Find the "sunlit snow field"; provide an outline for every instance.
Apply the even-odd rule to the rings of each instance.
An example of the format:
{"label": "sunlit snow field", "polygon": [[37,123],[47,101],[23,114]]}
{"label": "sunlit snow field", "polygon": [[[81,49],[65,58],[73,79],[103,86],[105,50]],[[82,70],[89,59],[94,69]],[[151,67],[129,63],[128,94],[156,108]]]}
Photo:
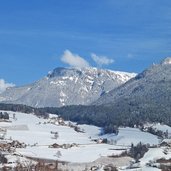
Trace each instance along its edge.
{"label": "sunlit snow field", "polygon": [[[118,155],[122,153],[125,149],[129,148],[132,143],[136,144],[140,142],[147,144],[153,145],[157,145],[159,143],[159,139],[156,136],[146,132],[143,132],[136,128],[129,128],[127,127],[123,128],[119,128],[119,135],[111,134],[101,135],[102,128],[90,125],[77,125],[85,132],[77,132],[72,128],[67,125],[68,121],[64,122],[67,124],[65,126],[49,123],[50,119],[46,119],[40,118],[32,114],[27,114],[15,112],[15,119],[13,119],[13,112],[9,111],[10,117],[10,122],[0,122],[0,127],[7,129],[7,133],[4,139],[11,140],[9,139],[16,140],[20,142],[24,142],[28,147],[19,149],[21,148],[16,149],[16,153],[24,156],[36,158],[48,159],[57,160],[75,163],[81,163],[92,162],[103,156]],[[171,157],[170,152],[168,152],[168,155],[165,155],[162,148],[155,148],[149,150],[141,160],[141,165],[144,166],[147,162],[156,158],[163,157],[167,158]],[[58,148],[49,148],[49,146],[55,143],[60,145],[65,144],[74,144],[75,142],[76,146],[68,149]],[[114,145],[106,144],[98,144],[92,140],[101,138],[106,138],[110,141],[114,142]],[[165,125],[157,125],[156,127],[159,129],[171,128]],[[56,140],[51,132],[58,132],[59,137]],[[56,155],[60,152],[61,155]]]}

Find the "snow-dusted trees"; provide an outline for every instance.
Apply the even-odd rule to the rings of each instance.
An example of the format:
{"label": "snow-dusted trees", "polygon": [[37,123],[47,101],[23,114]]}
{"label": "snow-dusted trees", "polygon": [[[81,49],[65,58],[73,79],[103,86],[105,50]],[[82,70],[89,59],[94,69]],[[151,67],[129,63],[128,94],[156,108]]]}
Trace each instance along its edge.
{"label": "snow-dusted trees", "polygon": [[9,114],[6,112],[0,112],[0,119],[9,119]]}
{"label": "snow-dusted trees", "polygon": [[55,155],[57,158],[60,158],[62,155],[60,151],[57,151]]}
{"label": "snow-dusted trees", "polygon": [[135,147],[134,144],[132,144],[130,150],[128,154],[129,155],[133,158],[134,158],[137,163],[141,157],[142,158],[144,155],[148,150],[148,149],[147,145],[143,144],[141,143],[142,142],[138,143]]}

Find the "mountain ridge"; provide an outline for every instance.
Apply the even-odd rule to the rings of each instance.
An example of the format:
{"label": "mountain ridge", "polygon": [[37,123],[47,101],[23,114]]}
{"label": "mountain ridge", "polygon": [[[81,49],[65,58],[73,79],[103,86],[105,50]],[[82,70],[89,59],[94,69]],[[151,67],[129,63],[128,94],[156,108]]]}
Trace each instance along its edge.
{"label": "mountain ridge", "polygon": [[67,105],[87,105],[98,99],[102,95],[126,82],[128,80],[132,78],[137,74],[117,71],[106,70],[94,68],[88,67],[90,68],[65,68],[59,67],[61,68],[56,68],[52,71],[48,73],[48,75],[41,79],[31,84],[23,86],[11,88],[0,94],[0,101],[6,103],[10,103],[23,104],[35,107],[59,107]]}
{"label": "mountain ridge", "polygon": [[[113,101],[117,102],[116,101],[116,99],[119,99],[124,96],[124,98],[129,97],[134,93],[134,94],[139,91],[143,92],[141,91],[144,89],[144,91],[142,94],[146,93],[146,96],[148,96],[148,93],[151,93],[155,87],[156,93],[158,92],[159,93],[157,89],[163,90],[159,87],[157,87],[157,82],[159,86],[160,84],[161,86],[162,82],[166,84],[163,86],[167,87],[166,83],[167,84],[171,83],[171,75],[170,77],[171,69],[171,59],[170,57],[166,58],[159,64],[157,64],[153,65],[145,70],[141,73],[136,76],[135,77],[119,87],[118,87],[117,91],[112,90],[99,99],[94,103],[92,104],[98,105],[102,104],[104,105]],[[148,92],[145,91],[147,88],[148,90]],[[153,91],[153,96],[155,94]],[[169,84],[168,87],[169,89]],[[141,98],[141,95],[139,95],[140,96]]]}
{"label": "mountain ridge", "polygon": [[131,79],[117,88],[110,91],[102,96],[96,101],[91,104],[91,106],[68,106],[57,109],[48,109],[47,108],[48,112],[56,110],[57,113],[76,122],[92,124],[103,126],[109,126],[112,128],[114,125],[119,126],[130,126],[132,127],[141,125],[141,126],[145,123],[153,123],[157,122],[166,124],[171,125],[171,114],[170,116],[171,108],[171,62],[170,64],[171,59],[167,58],[160,63],[153,65],[142,72],[135,77]]}

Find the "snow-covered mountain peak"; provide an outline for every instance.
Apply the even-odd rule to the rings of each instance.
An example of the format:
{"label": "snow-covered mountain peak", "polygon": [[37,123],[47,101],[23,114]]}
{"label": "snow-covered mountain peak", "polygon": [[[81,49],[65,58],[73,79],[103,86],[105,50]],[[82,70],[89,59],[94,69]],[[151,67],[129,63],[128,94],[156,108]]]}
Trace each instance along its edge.
{"label": "snow-covered mountain peak", "polygon": [[80,75],[81,73],[80,69],[75,68],[71,68],[57,67],[59,68],[55,68],[54,70],[47,74],[49,75],[46,75],[50,78],[57,77],[67,76]]}
{"label": "snow-covered mountain peak", "polygon": [[162,62],[163,65],[166,65],[171,64],[171,57],[166,57],[168,58],[165,58]]}
{"label": "snow-covered mountain peak", "polygon": [[80,104],[85,105],[90,104],[94,101],[98,99],[101,95],[108,92],[124,83],[135,76],[137,74],[124,72],[106,70],[89,67],[86,68],[57,68],[50,72],[49,72],[47,76],[40,80],[30,85],[19,87],[15,87],[10,89],[6,91],[0,95],[0,101],[8,103],[15,103],[24,104],[35,107],[56,107],[68,105],[78,105]]}
{"label": "snow-covered mountain peak", "polygon": [[118,79],[124,82],[131,78],[136,76],[136,73],[132,73],[117,71],[108,70],[104,69],[99,69],[94,67],[76,68],[67,68],[59,67],[57,68],[56,68],[52,71],[48,73],[47,77],[49,78],[53,78],[72,77],[76,77],[93,76],[95,78],[106,76]]}

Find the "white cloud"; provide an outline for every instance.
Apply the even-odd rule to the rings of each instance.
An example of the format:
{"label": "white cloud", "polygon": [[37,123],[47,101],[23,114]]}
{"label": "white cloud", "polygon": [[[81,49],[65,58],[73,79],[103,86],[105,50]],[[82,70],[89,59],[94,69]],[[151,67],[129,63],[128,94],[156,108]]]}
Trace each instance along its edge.
{"label": "white cloud", "polygon": [[4,79],[0,79],[0,93],[1,93],[7,89],[9,87],[11,87],[16,86],[14,84],[10,83],[6,83]]}
{"label": "white cloud", "polygon": [[73,67],[81,67],[79,68],[88,67],[89,65],[89,63],[83,58],[76,54],[74,54],[70,51],[69,50],[65,50],[64,53],[61,58],[61,61]]}
{"label": "white cloud", "polygon": [[93,53],[92,52],[91,57],[94,61],[94,63],[95,61],[97,65],[101,67],[103,65],[108,65],[114,63],[114,60],[109,58],[105,56],[97,56],[97,55]]}
{"label": "white cloud", "polygon": [[134,58],[134,55],[131,53],[130,53],[126,56],[130,59]]}

